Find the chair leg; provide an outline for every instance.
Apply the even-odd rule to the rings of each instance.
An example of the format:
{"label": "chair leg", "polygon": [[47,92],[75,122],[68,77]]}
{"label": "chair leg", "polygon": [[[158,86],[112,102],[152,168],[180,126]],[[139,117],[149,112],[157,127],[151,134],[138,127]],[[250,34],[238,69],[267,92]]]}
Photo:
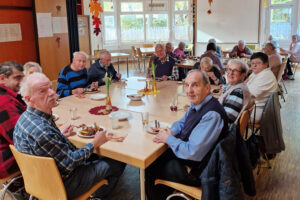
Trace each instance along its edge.
{"label": "chair leg", "polygon": [[176,194],[172,194],[167,197],[166,200],[170,200],[174,197],[180,197],[187,200],[193,200],[186,195],[182,193],[174,193]]}
{"label": "chair leg", "polygon": [[281,79],[282,84],[285,90],[285,93],[288,94],[286,87],[284,83],[284,81],[285,80]]}
{"label": "chair leg", "polygon": [[10,180],[8,183],[9,184],[3,184],[4,186],[2,190],[2,193],[0,197],[0,200],[4,200],[5,194],[6,192],[9,187],[13,182],[23,176],[21,175],[19,175],[11,179]]}

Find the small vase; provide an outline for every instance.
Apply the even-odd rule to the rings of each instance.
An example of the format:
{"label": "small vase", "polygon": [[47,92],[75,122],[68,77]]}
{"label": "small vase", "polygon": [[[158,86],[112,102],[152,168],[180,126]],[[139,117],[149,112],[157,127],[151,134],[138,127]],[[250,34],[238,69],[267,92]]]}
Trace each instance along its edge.
{"label": "small vase", "polygon": [[112,106],[110,97],[109,92],[107,92],[106,103],[106,109],[107,111],[111,111],[112,110]]}
{"label": "small vase", "polygon": [[157,91],[156,84],[156,80],[154,76],[153,80],[153,84],[152,82],[153,86],[152,84],[153,92],[155,92]]}

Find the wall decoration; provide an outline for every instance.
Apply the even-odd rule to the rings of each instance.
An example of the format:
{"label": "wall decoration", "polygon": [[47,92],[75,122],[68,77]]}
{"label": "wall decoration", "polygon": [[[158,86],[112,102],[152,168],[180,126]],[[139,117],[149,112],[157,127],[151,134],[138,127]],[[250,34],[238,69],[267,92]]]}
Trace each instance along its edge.
{"label": "wall decoration", "polygon": [[213,13],[212,12],[211,7],[211,3],[212,5],[213,0],[208,0],[209,6],[210,7],[208,11],[206,12],[209,14]]}
{"label": "wall decoration", "polygon": [[93,31],[96,36],[98,36],[101,31],[100,26],[102,23],[100,19],[99,14],[103,12],[103,7],[102,9],[100,2],[99,4],[98,0],[92,0],[89,2],[90,12],[92,15],[92,23],[94,27],[94,31]]}

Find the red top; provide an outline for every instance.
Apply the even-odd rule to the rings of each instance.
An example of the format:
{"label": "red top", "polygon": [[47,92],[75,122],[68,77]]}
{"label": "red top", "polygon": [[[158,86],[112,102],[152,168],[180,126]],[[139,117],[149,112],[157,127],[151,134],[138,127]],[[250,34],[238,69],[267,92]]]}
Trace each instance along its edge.
{"label": "red top", "polygon": [[18,167],[9,147],[9,144],[13,144],[13,133],[15,125],[21,114],[26,110],[26,106],[21,96],[12,90],[8,88],[1,84],[0,85],[0,178],[4,178],[13,173],[14,172],[18,171]]}

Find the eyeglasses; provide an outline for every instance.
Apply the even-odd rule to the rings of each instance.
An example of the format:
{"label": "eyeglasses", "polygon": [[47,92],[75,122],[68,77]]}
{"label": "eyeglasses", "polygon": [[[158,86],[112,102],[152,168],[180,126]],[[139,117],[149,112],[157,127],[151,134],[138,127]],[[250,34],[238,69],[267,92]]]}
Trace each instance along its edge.
{"label": "eyeglasses", "polygon": [[236,69],[226,68],[226,72],[229,73],[238,74],[236,73],[240,73],[242,72]]}
{"label": "eyeglasses", "polygon": [[251,62],[251,65],[260,65],[264,63],[261,62]]}

